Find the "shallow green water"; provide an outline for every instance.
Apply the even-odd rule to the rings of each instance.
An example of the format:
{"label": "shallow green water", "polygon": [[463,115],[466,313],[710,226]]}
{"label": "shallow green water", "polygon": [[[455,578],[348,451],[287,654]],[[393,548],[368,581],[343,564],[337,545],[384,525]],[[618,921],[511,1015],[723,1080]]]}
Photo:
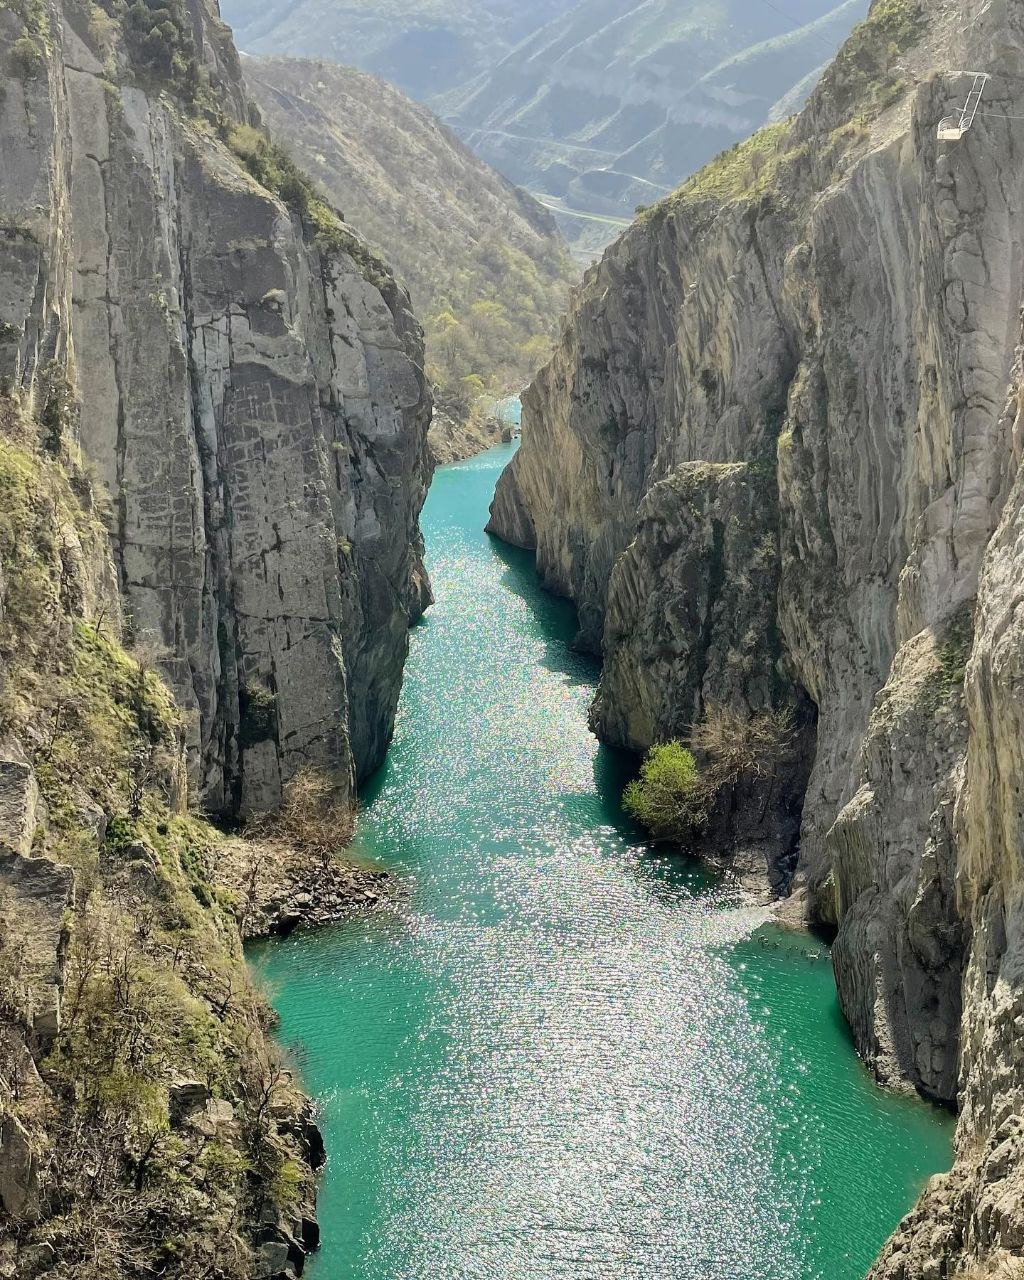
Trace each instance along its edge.
{"label": "shallow green water", "polygon": [[936,1110],[877,1092],[856,1059],[840,1018],[826,954],[807,940],[766,927],[750,937],[751,918],[685,862],[651,855],[617,809],[622,763],[598,748],[585,726],[596,666],[570,651],[572,610],[538,590],[529,557],[500,547],[480,533],[496,477],[511,447],[438,473],[423,520],[438,605],[416,632],[395,745],[366,808],[362,849],[410,878],[409,917],[371,920],[262,947],[252,959],[270,985],[288,1043],[321,1104],[330,1158],[320,1204],[325,1246],[313,1269],[315,1280],[849,1280],[860,1276],[927,1176],[949,1163],[950,1125]]}

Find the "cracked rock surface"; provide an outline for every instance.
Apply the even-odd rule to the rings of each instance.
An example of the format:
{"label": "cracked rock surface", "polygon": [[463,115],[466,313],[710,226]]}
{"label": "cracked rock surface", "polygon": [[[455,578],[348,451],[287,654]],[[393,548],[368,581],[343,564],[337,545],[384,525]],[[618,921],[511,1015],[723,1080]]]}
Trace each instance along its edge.
{"label": "cracked rock surface", "polygon": [[[205,121],[127,73],[115,86],[82,16],[72,7],[55,12],[60,41],[39,77],[10,79],[0,105],[0,192],[4,245],[0,261],[0,374],[35,395],[41,369],[54,359],[66,369],[78,402],[79,445],[110,498],[110,526],[125,612],[133,633],[151,635],[180,703],[190,714],[190,769],[207,808],[232,816],[275,807],[283,785],[304,764],[325,769],[348,791],[381,761],[392,730],[410,626],[430,598],[417,522],[431,468],[425,444],[430,417],[421,335],[404,292],[354,235],[332,248],[303,217],[254,181]],[[200,47],[229,114],[248,120],[236,56],[213,7],[194,6]]]}

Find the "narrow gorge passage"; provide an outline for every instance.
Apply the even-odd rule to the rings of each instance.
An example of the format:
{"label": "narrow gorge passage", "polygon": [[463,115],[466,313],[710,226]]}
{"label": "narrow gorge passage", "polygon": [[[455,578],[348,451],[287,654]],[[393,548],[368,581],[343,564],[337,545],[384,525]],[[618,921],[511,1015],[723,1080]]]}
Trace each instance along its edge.
{"label": "narrow gorge passage", "polygon": [[808,939],[763,925],[724,888],[681,859],[653,855],[618,811],[622,767],[588,733],[586,715],[598,671],[592,661],[572,652],[573,610],[540,590],[529,557],[501,546],[481,533],[496,479],[513,445],[437,473],[423,518],[437,604],[416,632],[395,745],[367,803],[358,850],[407,876],[412,894],[406,918],[375,918],[262,946],[251,955],[282,1017],[281,1035],[321,1104],[329,1158],[320,1206],[325,1247],[312,1268],[315,1280],[848,1280],[860,1277],[927,1177],[950,1163],[951,1123],[934,1108],[877,1091],[856,1058],[838,1010],[827,952]]}

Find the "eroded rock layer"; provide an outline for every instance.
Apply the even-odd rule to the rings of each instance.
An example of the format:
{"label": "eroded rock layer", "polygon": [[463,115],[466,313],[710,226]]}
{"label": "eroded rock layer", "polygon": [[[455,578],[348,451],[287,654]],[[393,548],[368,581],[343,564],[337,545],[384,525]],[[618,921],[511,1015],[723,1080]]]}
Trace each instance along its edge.
{"label": "eroded rock layer", "polygon": [[[685,733],[722,704],[746,716],[809,699],[815,711],[800,722],[803,748],[813,756],[795,849],[778,838],[764,849],[776,879],[787,855],[798,859],[793,885],[811,922],[837,932],[834,959],[840,996],[860,1050],[881,1079],[961,1106],[956,1169],[935,1182],[879,1263],[875,1274],[909,1280],[979,1266],[986,1276],[1024,1253],[1024,1143],[1019,1132],[1024,1086],[1016,1044],[1024,990],[1016,940],[1021,925],[1020,592],[1020,358],[1024,249],[1022,148],[1024,19],[1019,5],[978,1],[954,8],[933,0],[923,5],[875,3],[798,118],[720,158],[625,235],[588,276],[555,357],[525,397],[523,447],[499,485],[490,527],[508,540],[534,548],[544,580],[578,603],[582,642],[605,656],[593,723],[607,739],[637,749]],[[965,65],[991,71],[981,114],[959,143],[938,142],[936,124],[966,97]],[[758,476],[757,501],[736,475]]]}

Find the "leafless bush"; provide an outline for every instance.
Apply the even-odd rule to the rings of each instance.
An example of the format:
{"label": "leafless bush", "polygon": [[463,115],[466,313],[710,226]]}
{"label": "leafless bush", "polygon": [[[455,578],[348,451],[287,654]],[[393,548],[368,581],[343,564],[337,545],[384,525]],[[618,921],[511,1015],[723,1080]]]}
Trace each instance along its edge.
{"label": "leafless bush", "polygon": [[776,776],[778,770],[792,759],[796,743],[796,730],[792,712],[788,709],[770,711],[747,717],[733,707],[710,705],[701,721],[692,729],[689,742],[691,748],[702,761],[705,773],[716,786],[724,786],[738,781],[741,777],[770,778]]}
{"label": "leafless bush", "polygon": [[305,766],[285,785],[281,807],[276,813],[261,815],[249,822],[248,832],[255,837],[290,845],[327,863],[352,839],[355,824],[353,806],[326,773],[311,766]]}

